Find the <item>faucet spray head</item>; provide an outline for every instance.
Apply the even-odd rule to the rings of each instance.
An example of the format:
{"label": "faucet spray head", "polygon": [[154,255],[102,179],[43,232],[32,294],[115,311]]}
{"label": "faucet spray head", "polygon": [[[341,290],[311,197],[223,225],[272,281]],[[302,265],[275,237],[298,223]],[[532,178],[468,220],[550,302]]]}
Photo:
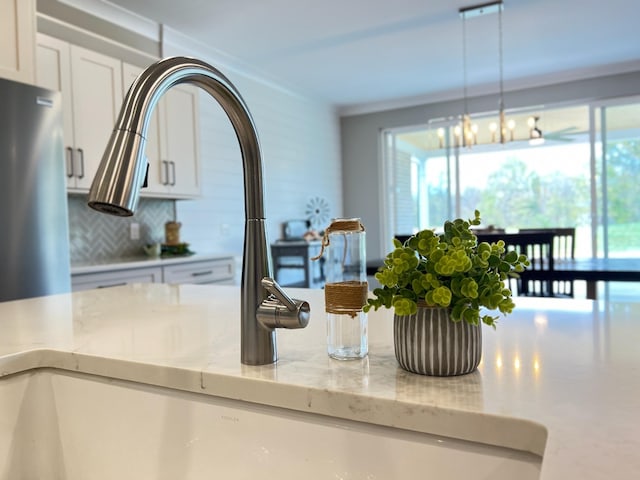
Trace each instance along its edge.
{"label": "faucet spray head", "polygon": [[90,190],[88,204],[92,209],[105,213],[118,216],[132,216],[138,204],[140,189],[144,182],[147,171],[147,163],[144,155],[145,139],[139,133],[116,128],[112,133],[108,144]]}

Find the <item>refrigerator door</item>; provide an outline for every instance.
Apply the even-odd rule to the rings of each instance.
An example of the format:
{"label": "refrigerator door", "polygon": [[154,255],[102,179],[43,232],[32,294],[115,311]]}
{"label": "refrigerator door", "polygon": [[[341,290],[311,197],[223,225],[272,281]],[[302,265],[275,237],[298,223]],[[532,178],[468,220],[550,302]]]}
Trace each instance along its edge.
{"label": "refrigerator door", "polygon": [[63,148],[61,97],[60,93],[0,78],[0,301],[4,301],[59,293],[70,292],[69,234]]}

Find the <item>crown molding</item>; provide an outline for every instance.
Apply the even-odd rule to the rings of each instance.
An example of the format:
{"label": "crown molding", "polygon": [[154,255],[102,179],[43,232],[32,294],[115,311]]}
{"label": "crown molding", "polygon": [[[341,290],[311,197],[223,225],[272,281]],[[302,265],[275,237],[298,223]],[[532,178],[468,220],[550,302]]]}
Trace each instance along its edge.
{"label": "crown molding", "polygon": [[[504,87],[505,92],[541,87],[557,84],[622,74],[640,71],[640,60],[632,61],[557,72],[550,74],[524,77],[505,82]],[[346,117],[419,106],[433,103],[458,100],[462,99],[461,89],[451,89],[445,91],[435,92],[423,95],[407,97],[376,102],[370,102],[340,107],[337,109],[339,117]],[[470,87],[468,91],[470,97],[499,93],[498,84],[497,83]]]}
{"label": "crown molding", "polygon": [[121,27],[132,31],[155,41],[159,41],[159,24],[145,17],[143,17],[112,3],[107,0],[58,0],[58,2],[110,22]]}

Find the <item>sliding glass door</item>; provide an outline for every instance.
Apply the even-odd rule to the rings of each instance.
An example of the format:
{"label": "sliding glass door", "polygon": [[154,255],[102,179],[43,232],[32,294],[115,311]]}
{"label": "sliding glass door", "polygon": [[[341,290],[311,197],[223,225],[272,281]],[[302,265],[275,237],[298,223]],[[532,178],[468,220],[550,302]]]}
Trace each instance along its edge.
{"label": "sliding glass door", "polygon": [[510,133],[514,139],[502,144],[491,141],[466,147],[461,146],[455,124],[443,122],[415,128],[386,131],[385,167],[387,192],[387,243],[383,246],[389,250],[393,236],[410,234],[422,229],[440,227],[445,219],[461,216],[470,218],[477,207],[481,212],[485,226],[508,229],[566,227],[576,227],[576,257],[640,257],[640,98],[613,103],[546,109],[535,114],[545,142],[530,142],[527,133],[527,112],[509,116],[516,126]]}
{"label": "sliding glass door", "polygon": [[594,125],[594,160],[596,173],[593,188],[595,194],[594,209],[598,212],[594,217],[593,226],[596,245],[594,255],[606,257],[640,257],[640,100],[635,103],[627,101],[623,104],[596,105],[591,112]]}
{"label": "sliding glass door", "polygon": [[[385,251],[390,251],[392,238],[397,235],[408,235],[423,229],[435,227],[455,215],[454,206],[455,195],[452,189],[452,173],[456,159],[453,149],[448,147],[446,141],[437,137],[437,130],[425,127],[416,127],[409,130],[384,132],[385,186],[387,211],[385,228],[386,234],[382,245]],[[443,126],[440,134],[444,135],[445,130]]]}
{"label": "sliding glass door", "polygon": [[[569,227],[576,227],[576,258],[595,257],[640,258],[640,97],[596,104],[533,111],[545,142],[530,141],[527,130],[527,118],[532,112],[508,116],[515,123],[505,144],[498,143],[491,137],[473,144],[470,148],[460,146],[460,132],[452,122],[433,123],[427,126],[385,131],[386,147],[384,153],[386,198],[384,251],[391,250],[391,239],[396,235],[407,235],[426,228],[440,228],[444,220],[457,217],[470,218],[476,208],[481,211],[484,225],[507,229]],[[606,296],[614,291],[618,298],[637,298],[635,283],[603,284]],[[484,126],[481,118],[476,127],[480,132]]]}
{"label": "sliding glass door", "polygon": [[[532,114],[526,112],[509,116],[513,128],[509,131],[509,140],[504,144],[497,142],[495,136],[485,135],[485,143],[478,142],[469,148],[460,146],[460,134],[454,123],[434,123],[426,127],[385,132],[388,147],[385,161],[389,190],[393,199],[389,204],[388,238],[412,233],[421,229],[440,227],[445,219],[456,217],[472,218],[475,208],[481,211],[484,225],[505,229],[567,227],[577,227],[576,256],[590,256],[592,251],[590,187],[591,169],[589,139],[589,107],[546,109],[539,117],[536,124],[544,133],[544,141],[530,142],[528,119]],[[476,128],[489,130],[490,119],[479,119]]]}

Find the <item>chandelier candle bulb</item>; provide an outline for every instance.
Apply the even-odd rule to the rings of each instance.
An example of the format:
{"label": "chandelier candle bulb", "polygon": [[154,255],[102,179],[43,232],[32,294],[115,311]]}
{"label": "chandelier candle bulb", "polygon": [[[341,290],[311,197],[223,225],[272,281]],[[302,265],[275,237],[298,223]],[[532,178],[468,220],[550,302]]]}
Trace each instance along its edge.
{"label": "chandelier candle bulb", "polygon": [[363,310],[363,306],[367,303],[368,285],[366,278],[366,257],[365,230],[359,218],[350,219],[334,219],[325,231],[320,255],[312,260],[316,260],[325,255],[325,308],[327,315],[327,352],[330,357],[341,360],[360,359],[368,354],[367,315]]}

